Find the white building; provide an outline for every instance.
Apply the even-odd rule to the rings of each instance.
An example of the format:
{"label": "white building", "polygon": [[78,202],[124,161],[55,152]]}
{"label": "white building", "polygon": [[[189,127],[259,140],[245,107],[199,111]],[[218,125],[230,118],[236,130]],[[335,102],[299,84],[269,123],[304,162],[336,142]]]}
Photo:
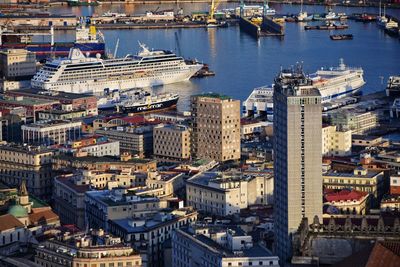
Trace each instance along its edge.
{"label": "white building", "polygon": [[260,204],[270,204],[273,188],[269,182],[272,178],[269,174],[263,173],[256,174],[226,173],[206,172],[200,173],[187,180],[186,185],[186,193],[188,205],[192,206],[196,209],[212,214],[224,216],[239,213],[241,209],[246,209],[249,205]]}
{"label": "white building", "polygon": [[326,126],[322,128],[322,154],[325,156],[347,156],[351,154],[352,140],[352,133],[350,130],[344,131],[338,131],[336,126],[332,125],[333,126]]}
{"label": "white building", "polygon": [[81,137],[81,126],[82,122],[78,121],[74,122],[70,121],[40,121],[38,122],[21,126],[23,142],[24,143],[39,145],[44,145],[65,144],[71,140],[75,140]]}
{"label": "white building", "polygon": [[275,256],[267,249],[261,245],[254,243],[251,236],[246,234],[239,228],[231,229],[215,227],[199,227],[192,225],[191,226],[175,230],[172,236],[172,266],[181,267],[193,267],[202,266],[213,267],[244,266],[279,267],[279,258]]}

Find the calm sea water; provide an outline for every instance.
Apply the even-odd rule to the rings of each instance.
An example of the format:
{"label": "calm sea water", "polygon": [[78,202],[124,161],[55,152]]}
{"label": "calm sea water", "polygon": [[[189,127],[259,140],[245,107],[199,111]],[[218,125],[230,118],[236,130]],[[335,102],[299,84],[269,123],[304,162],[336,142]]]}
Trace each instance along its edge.
{"label": "calm sea water", "polygon": [[[286,23],[286,35],[282,38],[271,37],[256,39],[240,31],[238,27],[233,27],[217,29],[188,29],[136,30],[104,30],[108,50],[113,51],[118,38],[120,40],[117,54],[122,57],[128,53],[136,53],[138,49],[138,41],[142,42],[153,48],[176,50],[177,46],[174,32],[177,32],[182,54],[185,58],[195,58],[210,65],[210,68],[216,72],[216,76],[155,88],[154,91],[166,91],[180,93],[181,99],[178,107],[181,111],[187,109],[188,100],[190,95],[203,92],[216,92],[229,95],[236,99],[245,100],[253,88],[272,83],[274,77],[279,71],[281,67],[289,67],[297,62],[303,62],[304,70],[310,73],[322,67],[338,66],[339,58],[344,58],[346,65],[364,68],[366,84],[363,89],[363,93],[368,93],[383,90],[389,75],[400,75],[400,40],[388,36],[373,23],[365,24],[348,20],[350,28],[344,31],[335,31],[342,33],[351,33],[355,36],[353,41],[331,41],[329,37],[331,31],[305,31],[303,23]],[[52,12],[62,14],[73,14],[83,16],[103,13],[110,10],[114,12],[123,12],[128,14],[143,13],[147,10],[178,8],[177,5],[104,5],[96,7],[62,7],[52,8]],[[357,8],[335,7],[334,12],[358,13],[365,12],[378,13],[378,8]],[[299,6],[293,5],[271,5],[280,14],[290,14],[299,12]],[[185,12],[207,10],[207,4],[180,4]],[[304,8],[310,13],[326,11],[324,6],[308,6]],[[62,40],[73,38],[72,34],[68,32],[58,32],[56,38]],[[400,18],[400,10],[389,10],[386,12]],[[234,7],[234,4],[226,4],[219,7]]]}

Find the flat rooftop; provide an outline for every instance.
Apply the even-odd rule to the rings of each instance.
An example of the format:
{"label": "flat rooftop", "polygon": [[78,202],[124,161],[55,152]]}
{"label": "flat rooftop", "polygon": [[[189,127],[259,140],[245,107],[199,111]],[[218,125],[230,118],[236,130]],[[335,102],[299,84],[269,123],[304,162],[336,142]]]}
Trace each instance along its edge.
{"label": "flat rooftop", "polygon": [[9,143],[11,144],[0,145],[0,150],[4,150],[9,151],[24,153],[33,154],[38,154],[51,152],[55,151],[44,147],[30,146],[26,146],[15,144]]}
{"label": "flat rooftop", "polygon": [[6,97],[4,97],[4,96],[0,98],[0,103],[5,103],[21,105],[26,106],[48,105],[60,104],[58,103],[60,102],[46,99],[41,99],[29,97],[24,96],[19,99]]}
{"label": "flat rooftop", "polygon": [[354,174],[354,172],[344,172],[330,171],[326,173],[323,174],[323,177],[341,177],[346,178],[344,177],[359,178],[373,178],[380,173],[380,171],[376,171],[368,170],[369,171],[365,174],[367,175],[362,175]]}
{"label": "flat rooftop", "polygon": [[222,100],[228,100],[232,99],[232,98],[226,95],[218,94],[219,93],[215,93],[209,92],[211,93],[204,93],[192,96],[195,97],[201,97],[216,98]]}
{"label": "flat rooftop", "polygon": [[84,98],[94,98],[96,97],[88,94],[78,94],[72,93],[51,91],[32,89],[21,89],[19,90],[15,90],[9,91],[5,94],[12,95],[22,95],[31,96],[35,98],[42,98],[58,100],[74,100]]}

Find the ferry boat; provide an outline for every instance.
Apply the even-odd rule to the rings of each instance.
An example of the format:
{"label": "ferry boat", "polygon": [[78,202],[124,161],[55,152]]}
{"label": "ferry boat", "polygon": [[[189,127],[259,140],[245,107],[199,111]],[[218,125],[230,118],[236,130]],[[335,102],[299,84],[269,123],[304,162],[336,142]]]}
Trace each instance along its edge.
{"label": "ferry boat", "polygon": [[97,95],[104,95],[105,92],[116,90],[121,91],[136,88],[141,88],[173,83],[189,80],[193,75],[203,67],[203,64],[197,63],[190,64],[186,63],[182,57],[179,57],[170,51],[162,50],[150,50],[143,44],[139,43],[141,47],[141,51],[135,56],[128,55],[122,58],[109,59],[93,58],[85,57],[81,51],[75,48],[71,49],[68,58],[61,58],[50,61],[45,64],[42,69],[38,71],[32,79],[31,84],[33,88],[74,93],[87,93]]}
{"label": "ferry boat", "polygon": [[[333,68],[333,67],[326,70],[322,69],[314,73],[307,76],[307,79],[310,79],[313,85],[320,91],[322,103],[329,103],[334,100],[350,96],[358,92],[365,83],[363,76],[363,70],[360,68],[350,68],[345,65],[343,59],[341,59],[339,67]],[[257,116],[266,115],[268,120],[272,120],[273,116],[273,85],[271,86],[266,86],[255,88],[248,98],[243,102],[242,109],[242,116]]]}
{"label": "ferry boat", "polygon": [[127,98],[123,100],[118,104],[118,108],[124,113],[142,113],[154,111],[159,110],[168,109],[176,107],[176,105],[179,99],[179,95],[175,94],[169,93],[154,95],[150,93],[144,91],[140,91],[131,95]]}
{"label": "ferry boat", "polygon": [[[0,30],[0,49],[27,49],[27,50],[35,53],[38,60],[41,60],[55,56],[60,57],[67,57],[71,48],[78,48],[85,54],[89,54],[89,56],[95,56],[97,53],[104,57],[105,51],[105,43],[103,34],[93,26],[87,27],[83,25],[76,28],[76,37],[74,42],[54,42],[54,29],[50,28],[50,33],[41,34],[23,33],[17,33],[12,31]],[[50,35],[52,39],[48,42],[32,42],[32,37],[35,35]]]}

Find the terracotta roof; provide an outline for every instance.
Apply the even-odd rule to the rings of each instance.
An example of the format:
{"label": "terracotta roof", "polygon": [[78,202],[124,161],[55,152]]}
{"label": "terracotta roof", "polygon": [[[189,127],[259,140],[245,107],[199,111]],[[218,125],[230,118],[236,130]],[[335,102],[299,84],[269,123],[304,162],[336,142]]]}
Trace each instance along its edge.
{"label": "terracotta roof", "polygon": [[400,250],[400,242],[377,242],[374,247],[366,265],[366,267],[378,267],[382,266],[389,267],[397,267],[399,266],[400,258],[399,254]]}
{"label": "terracotta roof", "polygon": [[31,223],[32,224],[36,225],[41,224],[45,224],[59,220],[59,218],[57,214],[56,214],[51,210],[45,210],[45,211],[34,213],[29,214],[29,219]]}
{"label": "terracotta roof", "polygon": [[335,201],[336,202],[351,200],[350,201],[356,200],[360,200],[365,197],[368,193],[354,190],[349,190],[345,189],[338,192],[328,193],[325,196],[326,200],[329,202]]}
{"label": "terracotta roof", "polygon": [[24,224],[22,223],[17,219],[13,216],[9,214],[4,215],[0,216],[0,232],[2,231],[11,229],[19,227],[24,227]]}

